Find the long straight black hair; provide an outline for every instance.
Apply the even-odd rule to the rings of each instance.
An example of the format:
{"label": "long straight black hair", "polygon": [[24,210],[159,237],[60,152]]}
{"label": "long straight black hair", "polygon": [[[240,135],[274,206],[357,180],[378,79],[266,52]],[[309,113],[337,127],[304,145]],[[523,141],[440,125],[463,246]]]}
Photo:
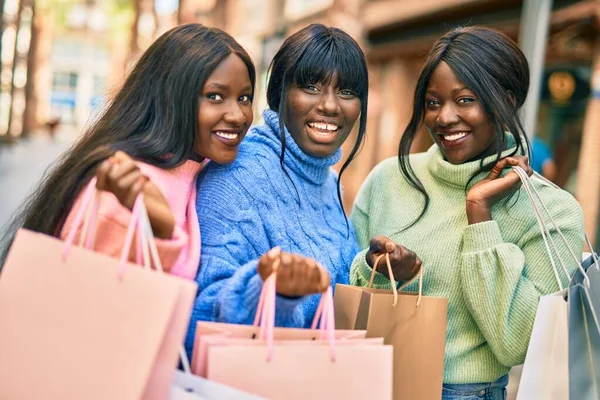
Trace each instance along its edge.
{"label": "long straight black hair", "polygon": [[410,185],[421,193],[425,200],[422,212],[407,228],[413,225],[426,213],[430,202],[430,198],[421,182],[412,169],[409,155],[411,146],[423,122],[425,105],[425,94],[432,74],[441,62],[445,62],[459,79],[476,94],[486,115],[494,126],[496,134],[495,143],[497,151],[495,160],[485,163],[481,160],[480,168],[470,179],[465,190],[478,174],[491,170],[502,156],[505,130],[512,135],[516,143],[516,147],[510,155],[518,154],[525,155],[530,151],[529,141],[518,114],[519,110],[526,100],[529,84],[529,66],[526,58],[515,42],[501,32],[483,27],[473,26],[455,28],[444,35],[435,43],[427,58],[419,76],[414,94],[413,111],[410,121],[402,136],[399,147],[398,160],[401,172]]}
{"label": "long straight black hair", "polygon": [[62,155],[51,171],[43,177],[37,189],[31,194],[11,221],[0,245],[0,268],[16,231],[20,227],[58,237],[76,197],[95,173],[98,165],[119,150],[140,161],[165,169],[173,168],[196,156],[193,149],[198,127],[199,97],[205,81],[222,61],[231,54],[237,54],[247,66],[253,89],[255,84],[255,66],[246,51],[228,34],[218,29],[206,27],[199,24],[185,24],[169,30],[156,40],[141,57],[120,89],[105,110],[70,149]]}
{"label": "long straight black hair", "polygon": [[361,112],[357,137],[356,141],[348,157],[341,167],[337,187],[338,200],[343,213],[344,211],[341,190],[341,176],[357,154],[364,140],[367,120],[368,88],[369,87],[367,65],[364,55],[357,42],[350,36],[340,29],[319,24],[311,24],[287,38],[274,57],[269,68],[270,74],[267,89],[267,102],[270,109],[276,111],[279,116],[280,133],[282,146],[280,158],[281,165],[284,170],[285,144],[284,116],[287,89],[293,84],[301,86],[318,83],[329,84],[335,75],[337,79],[338,88],[350,89],[355,92],[361,103]]}

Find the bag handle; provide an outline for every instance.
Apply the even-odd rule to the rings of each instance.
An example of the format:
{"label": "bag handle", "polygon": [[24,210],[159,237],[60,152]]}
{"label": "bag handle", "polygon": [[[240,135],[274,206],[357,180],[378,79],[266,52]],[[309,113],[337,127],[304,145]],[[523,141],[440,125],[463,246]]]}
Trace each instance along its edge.
{"label": "bag handle", "polygon": [[[88,184],[83,195],[81,205],[76,214],[69,232],[65,240],[62,255],[62,261],[66,260],[74,243],[78,228],[83,224],[80,237],[79,247],[83,247],[89,249],[93,249],[95,240],[96,233],[97,217],[99,205],[99,192],[96,187],[97,178],[93,177]],[[131,248],[135,232],[141,230],[140,223],[141,214],[145,214],[149,222],[143,200],[143,195],[140,193],[136,199],[131,213],[131,217],[120,256],[119,271],[119,278],[123,275]]]}
{"label": "bag handle", "polygon": [[[123,275],[131,248],[135,232],[138,232],[136,247],[136,263],[150,270],[152,262],[159,273],[164,273],[150,221],[144,203],[142,194],[139,194],[135,201],[123,248],[121,253],[119,267],[119,278]],[[62,256],[64,261],[67,257],[74,242],[77,229],[83,222],[79,246],[92,249],[94,245],[97,216],[99,204],[99,192],[96,187],[97,179],[93,177],[87,187],[80,207],[74,219],[71,229],[66,238]],[[179,357],[185,374],[191,374],[190,363],[183,345],[179,348]]]}
{"label": "bag handle", "polygon": [[[63,249],[62,257],[63,261],[66,259],[75,240],[77,230],[83,222],[83,225],[80,237],[79,246],[89,248],[93,248],[93,240],[95,236],[95,223],[98,207],[98,194],[96,188],[97,177],[93,177],[84,192],[80,207],[75,215],[73,222],[65,240],[65,245]],[[91,235],[87,235],[90,227],[90,220],[94,220],[91,222],[93,234]]]}
{"label": "bag handle", "polygon": [[[275,320],[276,290],[276,285],[277,271],[279,264],[279,259],[276,259],[273,268],[273,273],[264,281],[259,300],[253,326],[260,327],[259,336],[260,340],[266,341],[267,345],[267,361],[271,360],[273,356]],[[335,343],[335,329],[333,291],[330,285],[322,295],[310,329],[317,329],[317,325],[321,332],[321,336],[326,338],[330,346],[330,356],[332,361],[336,360]]]}
{"label": "bag handle", "polygon": [[419,273],[412,278],[408,281],[403,284],[398,288],[396,283],[391,264],[389,253],[381,254],[375,259],[375,262],[371,272],[370,280],[367,288],[372,288],[377,267],[380,261],[385,257],[389,275],[394,298],[393,303],[393,307],[397,306],[398,298],[398,291],[400,291],[412,283],[418,278],[419,279],[418,298],[417,296],[416,308],[418,308],[421,302],[422,298],[423,272],[422,264],[419,269]]}
{"label": "bag handle", "polygon": [[[152,263],[157,271],[160,273],[165,273],[159,255],[158,250],[151,225],[147,212],[144,205],[142,194],[136,200],[136,203],[139,198],[140,217],[138,235],[136,257],[136,263],[143,265],[145,269],[151,269]],[[191,374],[190,362],[184,347],[182,344],[179,349],[179,357],[184,373]]]}
{"label": "bag handle", "polygon": [[[517,165],[512,168],[517,173],[530,200],[543,237],[555,274],[559,288],[563,289],[562,284],[558,276],[558,272],[553,261],[552,253],[547,244],[548,239],[567,278],[570,278],[565,263],[557,250],[556,245],[549,230],[548,225],[544,222],[541,211],[536,202],[540,204],[547,217],[559,235],[559,237],[569,252],[584,277],[585,284],[589,289],[590,283],[589,279],[581,266],[581,262],[575,254],[561,230],[541,198],[531,179],[523,169]],[[590,239],[585,234],[588,244]],[[593,249],[591,249],[593,254]]]}
{"label": "bag handle", "polygon": [[[594,260],[594,264],[597,270],[600,271],[600,261],[594,249],[590,239],[588,235],[584,231],[584,237],[587,245],[591,253],[592,259]],[[556,189],[562,190],[561,188],[538,173],[534,171],[534,175],[544,183]],[[538,194],[539,199],[539,192],[534,188]]]}
{"label": "bag handle", "polygon": [[[563,287],[555,261],[554,257],[556,256],[559,260],[563,272],[566,277],[569,278],[569,274],[564,262],[556,248],[556,245],[547,227],[544,223],[543,218],[531,191],[527,178],[528,178],[527,174],[523,171],[515,170],[523,184],[523,187],[529,199],[541,234],[547,251],[559,290],[563,290]],[[548,243],[552,244],[553,253]]]}

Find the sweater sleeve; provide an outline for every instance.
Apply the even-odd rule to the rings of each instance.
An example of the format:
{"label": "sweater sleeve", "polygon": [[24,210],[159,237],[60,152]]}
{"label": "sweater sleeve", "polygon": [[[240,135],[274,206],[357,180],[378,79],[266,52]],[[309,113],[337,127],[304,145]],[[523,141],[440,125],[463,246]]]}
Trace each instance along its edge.
{"label": "sweater sleeve", "polygon": [[[357,195],[353,208],[351,216],[351,221],[354,228],[356,237],[360,251],[356,255],[351,265],[350,278],[351,285],[359,286],[363,287],[368,286],[372,270],[366,261],[366,255],[369,248],[370,241],[377,233],[371,232],[369,218],[372,188],[376,186],[375,182],[379,169],[377,167],[367,178],[361,187]],[[386,277],[376,271],[374,280],[373,287],[379,289],[391,289],[391,283]]]}
{"label": "sweater sleeve", "polygon": [[[122,206],[112,193],[100,191],[98,213],[96,217],[96,230],[94,250],[116,258],[120,257],[124,243],[131,216],[131,211]],[[179,227],[174,228],[172,239],[161,239],[155,238],[157,248],[164,270],[168,273],[177,260],[181,251],[187,243],[188,235]],[[65,240],[73,226],[74,218],[82,204],[84,189],[75,202],[68,215],[59,237]],[[79,241],[83,226],[76,227],[75,244],[79,243]],[[133,248],[129,253],[129,260],[135,263],[135,252]]]}
{"label": "sweater sleeve", "polygon": [[[459,274],[467,307],[498,360],[507,367],[520,364],[524,361],[537,309],[539,297],[556,292],[559,288],[536,221],[515,244],[506,242],[496,221],[487,221],[467,226],[463,232],[462,249],[459,261]],[[568,242],[577,255],[581,255],[584,239],[583,214],[577,202],[567,193],[549,189],[555,192],[542,197]],[[564,247],[555,228],[549,228],[552,238],[571,275],[577,267],[568,250]],[[563,286],[567,286],[568,280],[560,270]]]}
{"label": "sweater sleeve", "polygon": [[[247,180],[237,179],[237,174],[229,170],[217,170],[216,173],[209,172],[198,181],[197,211],[200,225],[202,242],[199,272],[196,279],[199,288],[186,341],[186,349],[191,352],[194,339],[196,322],[200,320],[244,324],[252,324],[256,311],[263,282],[257,270],[258,260],[261,255],[278,244],[271,243],[263,225],[259,212],[248,197],[244,184]],[[276,326],[303,326],[304,320],[301,304],[302,298],[287,298],[276,296]],[[228,173],[227,178],[219,172]]]}

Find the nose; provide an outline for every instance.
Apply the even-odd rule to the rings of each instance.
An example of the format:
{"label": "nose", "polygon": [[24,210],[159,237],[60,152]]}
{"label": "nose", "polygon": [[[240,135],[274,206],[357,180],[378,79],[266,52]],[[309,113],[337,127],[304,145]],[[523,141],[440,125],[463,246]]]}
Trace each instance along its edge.
{"label": "nose", "polygon": [[329,115],[333,115],[337,114],[340,110],[339,100],[337,96],[334,92],[330,91],[326,91],[326,92],[322,94],[317,109],[324,114]]}
{"label": "nose", "polygon": [[246,120],[246,116],[243,111],[239,103],[236,101],[228,107],[228,108],[224,115],[223,120],[229,124],[237,127],[242,125],[247,122]]}
{"label": "nose", "polygon": [[436,119],[436,123],[441,126],[444,127],[450,126],[459,122],[459,117],[457,113],[453,103],[448,102],[442,106],[438,115]]}

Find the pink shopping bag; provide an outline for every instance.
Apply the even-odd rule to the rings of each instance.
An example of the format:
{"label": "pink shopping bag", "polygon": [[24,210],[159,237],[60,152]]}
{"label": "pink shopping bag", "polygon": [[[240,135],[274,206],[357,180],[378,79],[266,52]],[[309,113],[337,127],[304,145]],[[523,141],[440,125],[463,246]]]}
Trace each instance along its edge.
{"label": "pink shopping bag", "polygon": [[[333,398],[356,399],[392,399],[392,347],[383,344],[383,339],[373,341],[364,339],[364,332],[359,332],[359,336],[352,336],[351,331],[336,332],[334,323],[333,300],[331,287],[323,296],[313,326],[321,319],[321,331],[295,329],[275,328],[275,273],[264,284],[257,313],[260,326],[256,339],[228,336],[214,336],[214,331],[206,337],[206,375],[208,379],[263,397],[273,399],[329,399]],[[203,329],[197,331],[197,343],[202,343]],[[226,324],[215,324],[215,330],[223,329]],[[201,323],[206,332],[206,327],[211,323]],[[301,336],[293,337],[303,330]]]}
{"label": "pink shopping bag", "polygon": [[73,231],[65,242],[49,236],[22,229],[17,233],[0,278],[0,399],[121,399],[166,398],[170,390],[181,344],[184,338],[196,289],[195,283],[130,264],[127,260],[135,230],[148,229],[147,218],[141,197],[136,201],[128,233],[120,260],[81,247],[72,247],[76,229],[81,225],[85,210],[94,200],[94,184],[90,184],[84,201],[73,226]]}

